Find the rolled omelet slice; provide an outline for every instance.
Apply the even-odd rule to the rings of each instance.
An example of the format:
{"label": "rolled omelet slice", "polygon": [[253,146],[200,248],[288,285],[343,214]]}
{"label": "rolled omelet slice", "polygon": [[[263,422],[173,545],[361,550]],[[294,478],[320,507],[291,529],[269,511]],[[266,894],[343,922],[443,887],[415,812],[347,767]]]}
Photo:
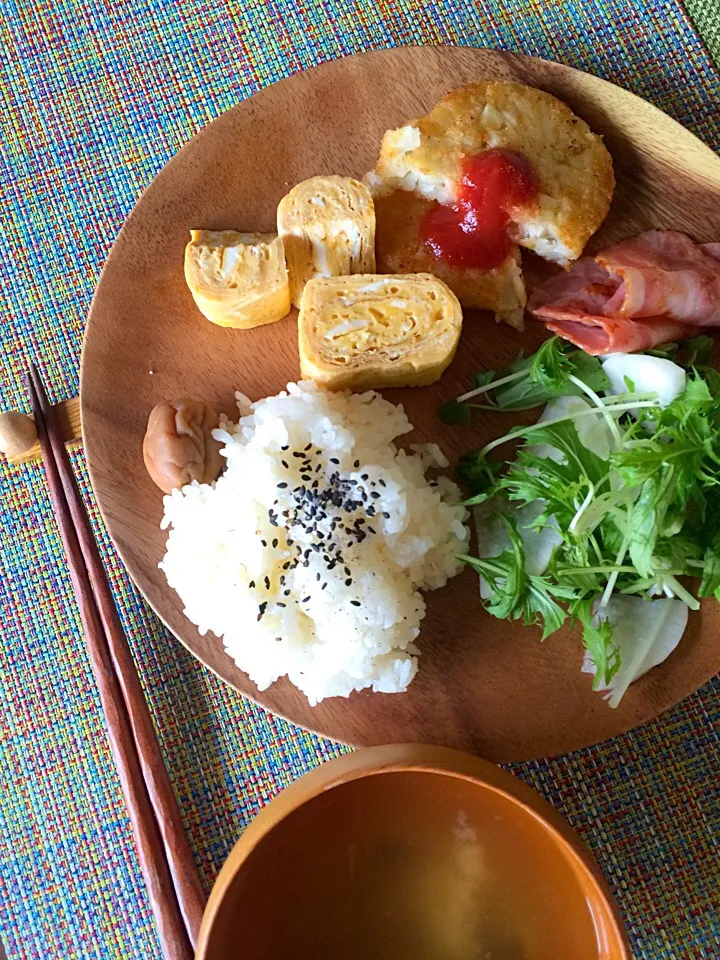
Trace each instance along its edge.
{"label": "rolled omelet slice", "polygon": [[289,276],[291,301],[299,308],[305,284],[314,277],[327,277],[375,273],[375,215],[372,197],[367,187],[355,179],[337,176],[316,176],[297,184],[279,203],[277,213],[278,233],[284,244]]}
{"label": "rolled omelet slice", "polygon": [[452,360],[456,350],[462,326],[462,311],[458,299],[445,283],[428,274],[398,275],[371,274],[328,278],[314,278],[307,283],[302,297],[298,324],[301,374],[327,389],[362,389],[424,385],[436,381]]}
{"label": "rolled omelet slice", "polygon": [[245,329],[274,322],[286,316],[290,309],[289,283],[282,240],[274,234],[244,233],[233,231],[217,231],[193,230],[185,252],[185,278],[197,306],[207,319],[221,326]]}

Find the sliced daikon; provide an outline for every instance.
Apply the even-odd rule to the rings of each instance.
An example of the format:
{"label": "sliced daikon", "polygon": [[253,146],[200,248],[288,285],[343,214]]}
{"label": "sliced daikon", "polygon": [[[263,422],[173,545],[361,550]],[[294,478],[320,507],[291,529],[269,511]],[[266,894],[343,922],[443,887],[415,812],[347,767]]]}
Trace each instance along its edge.
{"label": "sliced daikon", "polygon": [[[654,667],[662,662],[675,650],[686,628],[689,608],[684,602],[676,599],[663,599],[649,600],[639,597],[614,594],[607,605],[597,608],[595,614],[596,625],[601,621],[608,621],[613,627],[613,642],[620,656],[621,666],[608,685],[602,684],[597,689],[606,691],[606,697],[611,707],[617,707],[630,685]],[[582,668],[582,672],[595,674],[595,666],[590,655],[586,650]]]}

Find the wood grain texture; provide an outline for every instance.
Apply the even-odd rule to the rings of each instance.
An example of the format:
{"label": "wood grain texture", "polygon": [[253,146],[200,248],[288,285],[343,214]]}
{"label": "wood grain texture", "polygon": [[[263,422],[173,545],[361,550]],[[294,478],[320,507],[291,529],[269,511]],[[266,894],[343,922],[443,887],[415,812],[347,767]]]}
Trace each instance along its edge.
{"label": "wood grain texture", "polygon": [[[610,710],[580,671],[582,655],[578,636],[565,630],[541,645],[538,631],[494,620],[479,607],[477,579],[468,569],[444,589],[428,595],[428,611],[420,638],[421,670],[406,695],[357,694],[313,707],[285,680],[260,693],[226,655],[218,638],[198,635],[158,568],[166,537],[159,530],[162,500],[143,468],[141,445],[148,414],[157,401],[181,396],[200,397],[234,416],[234,390],[240,389],[254,399],[276,392],[298,375],[295,312],[275,325],[244,331],[223,330],[208,323],[197,311],[183,280],[183,251],[191,228],[273,230],[277,203],[291,185],[316,173],[360,176],[374,165],[382,132],[426,111],[451,88],[482,77],[508,78],[535,85],[561,97],[605,139],[615,161],[618,184],[611,214],[589,247],[595,249],[650,227],[683,229],[699,241],[720,240],[720,161],[690,133],[650,105],[608,83],[560,65],[517,55],[465,48],[429,47],[381,51],[333,62],[271,86],[214,121],[178,153],[145,192],[116,241],[98,287],[87,326],[81,380],[83,427],[92,480],[107,526],[133,578],[164,622],[207,666],[240,691],[295,722],[348,743],[366,745],[408,741],[456,746],[500,762],[558,753],[605,739],[653,718],[698,687],[720,668],[720,610],[710,603],[691,617],[687,634],[670,660],[633,686],[618,710]],[[473,370],[503,367],[521,348],[532,352],[545,335],[539,323],[520,335],[482,315],[467,314],[457,359],[433,387],[385,391],[387,398],[404,403],[416,430],[407,442],[439,441],[451,459],[510,428],[512,416],[488,414],[466,429],[442,427],[436,416],[438,404],[464,391]]]}

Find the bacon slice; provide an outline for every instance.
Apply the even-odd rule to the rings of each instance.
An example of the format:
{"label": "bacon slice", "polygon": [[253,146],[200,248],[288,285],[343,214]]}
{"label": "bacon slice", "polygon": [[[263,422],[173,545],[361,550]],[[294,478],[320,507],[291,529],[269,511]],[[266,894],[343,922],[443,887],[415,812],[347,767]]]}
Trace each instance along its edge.
{"label": "bacon slice", "polygon": [[690,337],[697,332],[697,328],[675,321],[658,318],[634,320],[570,315],[566,317],[556,314],[553,320],[544,320],[548,329],[573,343],[591,355],[603,355],[613,353],[630,353],[651,348],[660,344]]}
{"label": "bacon slice", "polygon": [[690,336],[700,327],[720,327],[720,244],[695,245],[685,234],[670,231],[649,231],[603,251],[594,258],[583,258],[575,264],[569,273],[551,279],[533,290],[528,308],[553,331],[593,354],[638,351],[671,340]]}

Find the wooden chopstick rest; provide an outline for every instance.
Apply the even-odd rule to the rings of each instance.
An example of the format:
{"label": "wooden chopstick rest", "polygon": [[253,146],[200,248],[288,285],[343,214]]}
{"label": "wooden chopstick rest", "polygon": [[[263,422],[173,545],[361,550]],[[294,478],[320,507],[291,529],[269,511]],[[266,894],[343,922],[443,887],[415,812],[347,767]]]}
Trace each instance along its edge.
{"label": "wooden chopstick rest", "polygon": [[[74,397],[53,406],[53,413],[59,428],[64,444],[72,444],[82,441],[80,402],[79,397]],[[35,461],[40,461],[42,456],[39,442],[36,440],[32,446],[21,453],[6,455],[7,462],[14,465]],[[27,419],[32,419],[30,414]]]}

